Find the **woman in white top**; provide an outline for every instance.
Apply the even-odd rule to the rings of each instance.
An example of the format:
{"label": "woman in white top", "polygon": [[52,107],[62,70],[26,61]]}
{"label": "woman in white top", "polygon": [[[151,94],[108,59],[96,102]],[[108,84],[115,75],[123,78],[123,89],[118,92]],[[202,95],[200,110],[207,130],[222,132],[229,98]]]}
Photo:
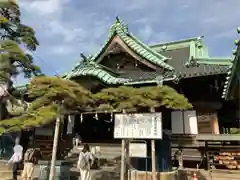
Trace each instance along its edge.
{"label": "woman in white top", "polygon": [[84,144],[84,146],[82,152],[80,152],[78,161],[77,166],[79,168],[80,172],[81,180],[90,180],[90,170],[92,163],[93,165],[94,159],[94,158],[90,151],[89,145],[88,144]]}
{"label": "woman in white top", "polygon": [[7,164],[12,164],[12,173],[13,177],[12,178],[13,180],[17,180],[17,172],[20,161],[21,162],[23,154],[23,147],[16,142],[16,143],[13,149],[14,153],[10,159]]}

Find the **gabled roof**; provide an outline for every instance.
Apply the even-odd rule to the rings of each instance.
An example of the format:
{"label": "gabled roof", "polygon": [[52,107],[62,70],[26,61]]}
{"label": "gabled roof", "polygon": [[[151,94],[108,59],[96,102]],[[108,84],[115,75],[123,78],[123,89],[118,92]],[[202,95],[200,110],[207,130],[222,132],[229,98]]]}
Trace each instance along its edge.
{"label": "gabled roof", "polygon": [[152,63],[169,70],[173,70],[174,68],[169,65],[163,61],[165,61],[169,58],[167,58],[149,47],[135,37],[133,34],[129,33],[128,29],[128,25],[126,24],[117,17],[115,23],[111,26],[108,38],[107,40],[102,47],[99,52],[98,52],[93,56],[92,56],[90,60],[93,61],[98,61],[98,59],[100,56],[104,51],[113,38],[117,35],[126,45],[136,53],[145,59]]}
{"label": "gabled roof", "polygon": [[[155,51],[155,50],[146,45],[135,37],[135,36],[128,31],[128,26],[122,21],[117,17],[115,23],[111,26],[107,40],[105,42],[98,52],[93,55],[88,57],[88,60],[98,62],[100,56],[105,50],[108,46],[112,39],[116,36],[120,37],[121,40],[131,49],[136,53],[145,59],[154,64],[166,69],[170,70],[174,70],[175,69],[163,61],[169,60],[168,59],[168,58]],[[80,63],[76,64],[74,68],[76,68],[79,64]]]}
{"label": "gabled roof", "polygon": [[115,74],[111,73],[111,71],[105,67],[101,66],[98,64],[101,60],[103,54],[107,49],[108,46],[112,41],[114,37],[118,37],[132,50],[137,54],[145,59],[149,62],[155,65],[159,66],[168,70],[166,74],[161,74],[157,73],[153,74],[142,74],[141,81],[145,80],[154,81],[154,77],[161,75],[163,79],[169,79],[173,80],[173,77],[184,78],[222,74],[226,74],[229,68],[232,64],[232,57],[228,57],[224,58],[220,57],[209,57],[208,52],[208,48],[203,42],[203,36],[196,37],[149,46],[144,44],[128,31],[128,26],[117,18],[116,22],[111,26],[108,38],[102,48],[95,54],[86,58],[87,64],[95,62],[98,66],[98,68],[95,64],[95,67],[87,65],[81,61],[76,65],[71,72],[64,76],[69,79],[80,76],[84,76],[88,75],[96,77],[109,84],[121,84],[123,81],[118,78],[123,78],[129,82],[135,82],[140,75],[135,75],[130,74],[126,74],[125,77]]}
{"label": "gabled roof", "polygon": [[[237,49],[235,50],[233,50],[233,55],[235,56],[234,59],[233,63],[230,67],[228,72],[227,73],[226,81],[225,82],[223,91],[222,98],[228,99],[229,98],[230,90],[232,87],[233,85],[234,87],[234,83],[233,81],[234,77],[240,76],[240,71],[239,73],[240,67],[240,40],[235,40],[235,44],[237,47]],[[238,27],[237,32],[240,33],[240,28],[239,29]]]}

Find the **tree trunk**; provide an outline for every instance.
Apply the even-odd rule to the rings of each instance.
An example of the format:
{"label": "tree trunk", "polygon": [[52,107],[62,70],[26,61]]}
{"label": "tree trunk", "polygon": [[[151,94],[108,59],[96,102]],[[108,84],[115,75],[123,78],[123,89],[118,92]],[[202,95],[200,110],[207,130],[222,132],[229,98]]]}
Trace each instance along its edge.
{"label": "tree trunk", "polygon": [[1,97],[0,98],[2,98],[3,100],[0,101],[0,120],[6,119],[8,115],[8,112],[6,106],[6,101]]}

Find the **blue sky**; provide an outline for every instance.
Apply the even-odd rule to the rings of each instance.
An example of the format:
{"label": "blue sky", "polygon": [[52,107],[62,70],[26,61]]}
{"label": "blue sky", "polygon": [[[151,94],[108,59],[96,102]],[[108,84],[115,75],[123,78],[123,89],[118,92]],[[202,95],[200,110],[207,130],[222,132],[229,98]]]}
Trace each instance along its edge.
{"label": "blue sky", "polygon": [[[115,21],[117,15],[129,25],[129,30],[146,43],[151,44],[181,39],[203,35],[205,43],[209,46],[209,53],[213,56],[231,56],[234,46],[233,42],[237,37],[236,29],[240,24],[239,18],[240,16],[240,0],[233,0],[229,1],[223,0],[100,0],[19,0],[22,14],[22,21],[35,29],[37,37],[41,45],[36,52],[35,63],[41,66],[43,72],[49,75],[61,74],[70,70],[73,65],[79,60],[79,54],[82,52],[87,55],[96,52],[106,39],[110,25]],[[22,78],[18,78],[16,83],[21,84],[24,82]]]}

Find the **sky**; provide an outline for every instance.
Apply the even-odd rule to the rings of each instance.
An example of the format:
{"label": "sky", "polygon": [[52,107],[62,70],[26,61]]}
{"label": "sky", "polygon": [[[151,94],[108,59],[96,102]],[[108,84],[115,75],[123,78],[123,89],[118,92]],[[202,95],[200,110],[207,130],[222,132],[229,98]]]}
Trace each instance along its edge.
{"label": "sky", "polygon": [[[87,55],[94,54],[106,40],[110,26],[118,15],[129,27],[129,31],[131,32],[141,40],[147,44],[153,44],[182,39],[191,37],[204,36],[204,42],[209,46],[209,54],[212,56],[231,56],[234,48],[234,40],[238,38],[236,28],[240,26],[239,16],[240,18],[240,0],[232,0],[228,1],[224,0],[100,0],[18,0],[22,13],[21,18],[23,23],[32,27],[36,31],[36,35],[41,45],[34,54],[34,62],[39,65],[44,73],[48,75],[60,75],[69,71],[80,59],[80,53]],[[16,84],[22,84],[26,82],[22,77],[16,79]]]}

